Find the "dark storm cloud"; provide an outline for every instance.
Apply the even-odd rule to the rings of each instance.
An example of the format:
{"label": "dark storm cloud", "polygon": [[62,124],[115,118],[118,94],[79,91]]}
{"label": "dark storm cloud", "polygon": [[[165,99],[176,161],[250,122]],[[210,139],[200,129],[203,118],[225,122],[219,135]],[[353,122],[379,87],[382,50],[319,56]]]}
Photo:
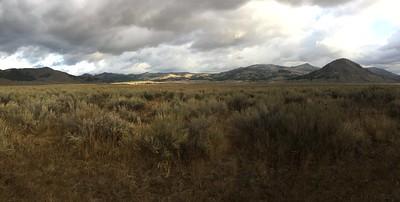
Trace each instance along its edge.
{"label": "dark storm cloud", "polygon": [[390,67],[394,64],[398,64],[400,60],[400,29],[399,31],[392,35],[385,46],[382,47],[375,50],[374,50],[365,57],[360,60],[366,65],[376,66],[383,66]]}
{"label": "dark storm cloud", "polygon": [[71,61],[73,61],[72,53],[92,53],[98,51],[108,53],[117,54],[159,44],[179,41],[184,35],[197,29],[207,22],[197,19],[201,13],[234,9],[248,1],[246,0],[221,0],[217,1],[211,0],[202,1],[194,0],[166,0],[162,1],[140,0],[106,0],[88,1],[78,0],[56,1],[32,0],[1,0],[0,5],[0,51],[11,53],[24,46],[36,46],[63,54],[70,54]]}

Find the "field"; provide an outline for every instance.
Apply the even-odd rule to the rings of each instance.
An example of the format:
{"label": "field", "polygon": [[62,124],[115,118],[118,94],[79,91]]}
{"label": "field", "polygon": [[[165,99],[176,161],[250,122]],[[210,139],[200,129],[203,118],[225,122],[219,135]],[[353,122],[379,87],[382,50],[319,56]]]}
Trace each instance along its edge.
{"label": "field", "polygon": [[0,201],[400,201],[400,87],[387,85],[378,86],[362,85],[276,85],[257,83],[234,83],[200,84],[126,85],[64,85],[42,86],[0,86]]}

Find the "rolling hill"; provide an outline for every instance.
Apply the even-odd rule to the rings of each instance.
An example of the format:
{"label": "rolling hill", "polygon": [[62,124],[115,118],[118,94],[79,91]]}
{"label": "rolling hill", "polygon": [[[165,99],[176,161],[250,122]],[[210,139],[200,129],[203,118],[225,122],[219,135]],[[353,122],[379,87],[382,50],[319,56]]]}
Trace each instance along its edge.
{"label": "rolling hill", "polygon": [[284,80],[306,74],[318,69],[318,68],[308,64],[303,64],[298,66],[288,67],[269,64],[270,65],[259,64],[235,69],[225,72],[217,73],[213,74],[203,73],[178,72],[162,73],[125,74],[105,73],[94,75],[81,75],[87,81],[93,81],[110,83],[115,82],[144,81],[182,81],[197,80],[220,81],[236,80],[251,81],[275,81]]}
{"label": "rolling hill", "polygon": [[107,82],[106,83],[120,82],[139,81],[172,81],[195,80],[209,80],[209,74],[203,73],[198,73],[180,72],[176,73],[172,72],[170,73],[154,73],[132,74],[121,74],[109,73],[105,73],[94,75],[82,75],[81,77],[85,78],[86,81]]}
{"label": "rolling hill", "polygon": [[50,83],[78,83],[82,82],[80,77],[73,76],[64,72],[60,71],[54,70],[48,67],[42,68],[34,68],[18,69],[14,69],[0,70],[0,83],[45,83],[43,84]]}
{"label": "rolling hill", "polygon": [[257,65],[253,65],[248,67],[244,67],[225,72],[219,73],[210,76],[214,80],[234,80],[257,81],[276,81],[289,79],[309,73],[318,69],[318,68],[313,66],[309,64],[305,64],[297,66],[289,67],[270,64],[265,65],[263,64],[259,64]]}
{"label": "rolling hill", "polygon": [[342,58],[334,61],[328,64],[321,69],[299,77],[297,77],[293,80],[313,82],[331,82],[352,83],[371,83],[369,82],[378,83],[395,82],[395,80],[382,76],[372,72],[358,64],[350,60]]}
{"label": "rolling hill", "polygon": [[398,75],[384,69],[373,67],[369,68],[367,68],[369,71],[373,73],[381,76],[387,79],[391,79],[393,80],[400,81],[400,75]]}

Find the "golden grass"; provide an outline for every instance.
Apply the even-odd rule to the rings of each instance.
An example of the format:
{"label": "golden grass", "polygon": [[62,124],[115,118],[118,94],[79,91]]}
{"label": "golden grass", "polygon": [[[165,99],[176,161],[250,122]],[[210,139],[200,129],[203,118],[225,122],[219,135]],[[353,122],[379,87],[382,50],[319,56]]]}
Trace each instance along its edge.
{"label": "golden grass", "polygon": [[400,90],[399,86],[337,85],[310,85],[247,83],[199,83],[144,85],[61,85],[39,86],[0,86],[0,201],[6,201],[395,201],[400,200]]}

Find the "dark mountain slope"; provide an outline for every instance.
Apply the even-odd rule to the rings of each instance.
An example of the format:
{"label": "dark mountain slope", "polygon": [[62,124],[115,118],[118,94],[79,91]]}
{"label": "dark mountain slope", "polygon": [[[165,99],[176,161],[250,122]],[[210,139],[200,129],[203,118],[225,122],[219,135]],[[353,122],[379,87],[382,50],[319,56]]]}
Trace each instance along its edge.
{"label": "dark mountain slope", "polygon": [[80,78],[69,74],[46,67],[42,68],[36,68],[18,69],[14,69],[0,70],[0,78],[1,82],[8,82],[13,83],[17,82],[34,83],[74,83],[81,82]]}
{"label": "dark mountain slope", "polygon": [[272,81],[283,80],[296,77],[302,75],[306,74],[319,68],[312,66],[308,64],[298,65],[300,66],[288,67],[282,66],[269,64],[265,65],[266,64],[259,64],[257,65],[253,65],[248,67],[244,67],[225,72],[219,73],[210,76],[214,80],[235,80],[258,81]]}
{"label": "dark mountain slope", "polygon": [[393,80],[400,81],[400,75],[398,75],[384,69],[373,67],[369,68],[367,68],[369,71],[377,75],[379,75],[387,79],[391,79]]}
{"label": "dark mountain slope", "polygon": [[82,75],[81,77],[88,81],[93,81],[110,83],[117,82],[141,81],[171,81],[194,80],[205,80],[209,79],[208,74],[202,73],[177,72],[179,73],[171,72],[173,73],[154,73],[132,74],[124,74],[104,73],[96,75]]}
{"label": "dark mountain slope", "polygon": [[394,80],[385,78],[379,75],[375,74],[364,68],[360,65],[350,60],[346,59],[338,59],[328,64],[321,69],[313,72],[306,75],[295,78],[295,80],[309,81],[324,82],[332,82],[355,83],[363,83],[374,82],[381,83],[390,82],[394,82]]}

